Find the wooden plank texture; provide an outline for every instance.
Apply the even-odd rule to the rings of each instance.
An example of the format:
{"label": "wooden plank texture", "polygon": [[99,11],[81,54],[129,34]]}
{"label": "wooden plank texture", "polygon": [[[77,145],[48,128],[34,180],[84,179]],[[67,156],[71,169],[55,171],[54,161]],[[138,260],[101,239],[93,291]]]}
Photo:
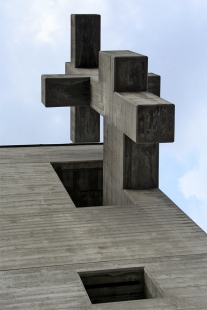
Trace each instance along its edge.
{"label": "wooden plank texture", "polygon": [[[57,309],[188,309],[206,309],[207,271],[207,243],[206,234],[191,220],[168,198],[158,189],[144,191],[126,190],[124,192],[130,204],[126,205],[90,207],[80,209],[76,208],[50,163],[62,160],[73,165],[77,162],[98,161],[102,155],[102,145],[82,146],[71,146],[4,148],[0,148],[0,305],[0,309],[36,309],[52,310]],[[156,282],[164,293],[164,298],[101,304],[92,306],[78,274],[80,272],[133,267],[144,267]]]}

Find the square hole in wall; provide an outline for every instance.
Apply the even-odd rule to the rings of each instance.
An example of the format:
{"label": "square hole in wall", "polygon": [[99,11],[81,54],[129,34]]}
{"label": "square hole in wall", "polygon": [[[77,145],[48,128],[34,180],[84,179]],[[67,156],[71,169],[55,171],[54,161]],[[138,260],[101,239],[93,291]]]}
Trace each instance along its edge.
{"label": "square hole in wall", "polygon": [[90,299],[92,304],[136,300],[164,297],[159,287],[145,269],[144,267],[140,268],[136,268],[113,270],[98,271],[79,273],[79,274],[86,291]]}
{"label": "square hole in wall", "polygon": [[54,169],[71,198],[76,206],[77,207],[99,206],[103,206],[103,161],[92,161],[88,162],[73,162],[51,163]]}

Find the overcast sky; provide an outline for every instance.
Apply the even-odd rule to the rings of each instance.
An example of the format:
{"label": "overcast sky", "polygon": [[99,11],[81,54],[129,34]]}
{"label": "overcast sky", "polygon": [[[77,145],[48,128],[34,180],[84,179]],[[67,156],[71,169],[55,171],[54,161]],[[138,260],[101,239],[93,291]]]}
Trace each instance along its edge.
{"label": "overcast sky", "polygon": [[0,130],[0,145],[64,143],[69,143],[69,108],[54,108],[46,109],[41,102],[40,75],[47,74],[64,73],[65,62],[70,60],[70,14],[80,14],[95,13],[102,15],[102,50],[130,50],[148,56],[149,71],[161,75],[161,97],[176,105],[176,126],[175,143],[160,145],[160,188],[203,229],[207,231],[207,87],[207,17],[207,0],[199,0],[74,0],[0,0],[0,15],[1,69]]}

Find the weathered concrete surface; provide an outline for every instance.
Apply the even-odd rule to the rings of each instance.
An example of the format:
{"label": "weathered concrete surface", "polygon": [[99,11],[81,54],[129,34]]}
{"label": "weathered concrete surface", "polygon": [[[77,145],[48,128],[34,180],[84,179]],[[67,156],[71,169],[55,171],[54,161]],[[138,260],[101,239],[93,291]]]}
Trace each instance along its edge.
{"label": "weathered concrete surface", "polygon": [[[128,205],[76,208],[50,163],[59,162],[70,162],[72,166],[77,162],[95,161],[100,159],[101,150],[99,145],[95,146],[68,145],[64,146],[9,148],[0,148],[0,305],[0,309],[30,310],[95,309],[134,309],[148,310],[173,309],[207,309],[207,243],[206,234],[189,218],[166,196],[159,189],[149,190],[124,190],[130,202]],[[113,270],[138,267],[145,268],[151,277],[157,282],[165,297],[152,299],[92,305],[89,299],[79,276],[81,272]]]}
{"label": "weathered concrete surface", "polygon": [[[100,53],[100,58],[99,81],[101,92],[101,101],[104,107],[104,186],[103,201],[104,205],[115,204],[122,204],[127,203],[126,197],[123,193],[124,188],[138,189],[158,187],[158,143],[163,142],[170,142],[174,141],[174,105],[147,91],[148,78],[147,69],[147,57],[142,55],[127,51],[109,51]],[[159,76],[153,74],[149,74],[150,90],[159,93],[160,80]],[[122,84],[119,89],[116,80]],[[122,68],[118,69],[117,63]],[[122,92],[115,92],[118,90]]]}
{"label": "weathered concrete surface", "polygon": [[90,78],[86,76],[85,77],[81,76],[78,77],[74,75],[42,75],[42,103],[47,107],[52,107],[75,106],[79,106],[90,105]]}
{"label": "weathered concrete surface", "polygon": [[[99,30],[97,17],[79,15],[72,17],[72,63],[66,63],[66,73],[77,80],[87,77],[90,91],[90,107],[85,114],[91,113],[91,108],[104,116],[104,152],[101,145],[77,145],[18,148],[0,148],[0,309],[43,310],[74,309],[121,309],[162,310],[207,309],[207,243],[206,234],[167,197],[158,188],[158,161],[159,143],[173,141],[174,127],[174,106],[160,98],[160,77],[147,71],[147,57],[128,51],[100,52],[100,72],[96,68],[99,59],[93,56],[100,48],[93,43],[99,40]],[[106,277],[113,278],[110,288],[118,281],[117,274],[121,274],[123,282],[134,277],[134,273],[125,271],[132,268],[141,270],[148,289],[147,297],[161,297],[159,298],[92,305],[80,278],[81,274],[91,272],[104,274],[99,281]],[[71,198],[74,193],[78,197],[100,188],[99,165],[104,160],[104,206],[81,208],[77,208]],[[55,85],[50,85],[50,92],[55,94],[55,101],[68,97],[67,87],[55,80]],[[82,129],[88,126],[92,129],[88,121],[89,117],[84,115]],[[59,171],[65,187],[58,177],[52,165]],[[74,117],[76,134],[79,120]],[[84,206],[85,199],[79,202],[79,207]],[[91,175],[91,167],[95,168],[95,175]],[[74,94],[72,100],[78,101]],[[83,105],[78,103],[77,110]],[[139,278],[137,282],[142,282],[143,278]],[[127,291],[131,284],[127,283]],[[94,292],[97,298],[97,288]],[[74,140],[78,139],[75,133]],[[103,296],[99,295],[103,302]]]}
{"label": "weathered concrete surface", "polygon": [[[71,70],[66,66],[66,74],[70,70],[77,74],[78,70],[76,72],[76,69],[80,68],[84,69],[94,71],[94,69],[98,68],[99,59],[98,55],[100,50],[100,15],[83,15],[71,15]],[[71,128],[71,136],[70,138],[72,142],[100,142],[100,118],[99,113],[96,112],[90,107],[85,108],[81,107],[75,107],[71,109],[71,118],[70,122]],[[91,72],[89,76],[94,73]]]}
{"label": "weathered concrete surface", "polygon": [[148,73],[148,91],[160,97],[161,81],[161,77],[159,75],[152,73]]}
{"label": "weathered concrete surface", "polygon": [[112,270],[100,271],[85,273],[79,273],[80,276],[86,290],[92,303],[93,304],[125,301],[138,300],[152,298],[160,298],[164,297],[161,290],[150,276],[145,268],[124,268],[126,269]]}
{"label": "weathered concrete surface", "polygon": [[157,188],[159,180],[158,181],[159,171],[159,144],[157,143],[135,144],[131,139],[124,135],[124,164],[123,187],[125,189],[142,189]]}
{"label": "weathered concrete surface", "polygon": [[0,147],[0,163],[2,164],[17,163],[21,164],[28,163],[34,163],[39,162],[37,163],[60,162],[68,162],[72,163],[86,161],[84,162],[99,161],[103,161],[103,145],[101,144],[74,145],[76,144],[54,145],[21,146],[13,147]]}
{"label": "weathered concrete surface", "polygon": [[114,120],[116,117],[116,122],[115,126],[121,131],[123,132],[136,143],[157,143],[174,142],[174,122],[175,106],[169,102],[149,92],[123,92],[119,93],[115,92],[112,96],[111,109],[114,116]]}
{"label": "weathered concrete surface", "polygon": [[[84,78],[88,76],[88,78],[99,73],[97,71],[99,59],[98,54],[100,50],[100,15],[91,14],[90,15],[81,14],[77,15],[71,15],[71,63],[66,63],[66,74],[75,74],[76,76],[74,81],[72,78],[67,81],[59,79],[59,81],[53,81],[55,85],[51,85],[52,80],[52,76],[50,76],[49,85],[45,84],[45,77],[42,78],[42,102],[47,107],[68,106],[72,106],[70,123],[71,129],[71,139],[73,143],[86,142],[100,142],[100,114],[93,110],[93,105],[90,107],[83,107],[81,106],[89,105],[91,100],[90,91],[90,82],[86,82]],[[74,89],[70,89],[71,84],[74,83]],[[84,77],[84,69],[86,74]],[[83,70],[80,72],[80,67]]]}
{"label": "weathered concrete surface", "polygon": [[94,76],[90,78],[91,86],[91,93],[92,93],[90,106],[101,115],[104,116],[104,106],[101,100],[101,87],[98,76]]}
{"label": "weathered concrete surface", "polygon": [[57,162],[53,164],[53,167],[60,179],[67,191],[74,203],[76,207],[101,206],[103,205],[103,161],[93,161],[91,162],[78,162],[74,163],[66,162],[62,163],[62,162],[57,163]]}
{"label": "weathered concrete surface", "polygon": [[71,107],[70,118],[70,137],[71,141],[78,143],[81,142],[99,142],[100,140],[100,117],[99,113],[98,113],[89,106],[87,107],[82,106],[78,107]]}
{"label": "weathered concrete surface", "polygon": [[98,54],[100,50],[100,19],[101,19],[100,15],[92,14],[72,14],[71,17],[71,60],[75,68],[98,68],[98,64],[99,60],[98,58]]}
{"label": "weathered concrete surface", "polygon": [[[98,142],[100,137],[100,114],[104,116],[104,139],[105,143],[104,154],[104,204],[122,204],[127,202],[123,193],[123,188],[153,188],[158,186],[158,143],[174,141],[174,105],[160,98],[160,76],[148,72],[148,57],[129,51],[113,51],[99,52],[100,44],[100,17],[95,15],[73,15],[71,19],[72,24],[71,43],[72,59],[71,63],[66,63],[66,74],[77,79],[86,77],[90,78],[90,106],[82,106],[78,104],[71,109],[71,141],[76,142]],[[94,65],[91,61],[94,53]],[[62,96],[60,87],[59,96]],[[95,24],[97,29],[92,29]],[[100,67],[97,71],[98,63]]]}
{"label": "weathered concrete surface", "polygon": [[99,93],[97,92],[100,90],[92,85],[91,78],[96,78],[98,74],[98,69],[84,69],[74,68],[74,63],[67,62],[65,65],[65,69],[66,75],[71,75],[75,74],[80,77],[84,75],[90,77],[90,89],[91,89],[90,93],[94,93],[93,98],[90,94],[90,106],[71,107],[70,118],[70,137],[71,141],[75,143],[84,142],[100,142],[100,118],[101,106],[98,100]]}
{"label": "weathered concrete surface", "polygon": [[112,69],[114,73],[114,92],[125,92],[146,91],[147,89],[147,81],[148,63],[148,59],[146,56],[138,54],[133,52],[127,51],[110,51],[106,54],[115,60],[113,60],[114,63]]}

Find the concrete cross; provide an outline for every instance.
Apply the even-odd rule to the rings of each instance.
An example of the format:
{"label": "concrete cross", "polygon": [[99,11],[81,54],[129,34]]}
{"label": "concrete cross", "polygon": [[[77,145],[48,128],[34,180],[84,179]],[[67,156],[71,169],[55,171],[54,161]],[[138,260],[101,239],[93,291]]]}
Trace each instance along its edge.
{"label": "concrete cross", "polygon": [[[98,140],[90,137],[99,135],[99,114],[104,115],[104,151],[103,174],[103,205],[124,204],[128,203],[127,195],[124,189],[146,189],[158,187],[159,142],[174,142],[174,105],[160,98],[160,76],[148,72],[148,57],[129,51],[113,51],[99,52],[100,46],[100,15],[72,15],[71,54],[72,62],[66,64],[66,75],[42,75],[42,101],[46,107],[55,106],[72,106],[71,121],[72,142],[92,142]],[[79,134],[75,134],[80,130],[85,132]],[[99,70],[95,69],[99,62]],[[76,139],[82,135],[82,140]]]}
{"label": "concrete cross", "polygon": [[70,133],[70,138],[73,143],[83,142],[100,142],[100,115],[94,109],[90,107],[90,76],[98,76],[98,56],[100,49],[100,15],[71,15],[71,63],[66,63],[65,71],[66,75],[42,75],[42,101],[46,107],[56,107],[71,106]]}

